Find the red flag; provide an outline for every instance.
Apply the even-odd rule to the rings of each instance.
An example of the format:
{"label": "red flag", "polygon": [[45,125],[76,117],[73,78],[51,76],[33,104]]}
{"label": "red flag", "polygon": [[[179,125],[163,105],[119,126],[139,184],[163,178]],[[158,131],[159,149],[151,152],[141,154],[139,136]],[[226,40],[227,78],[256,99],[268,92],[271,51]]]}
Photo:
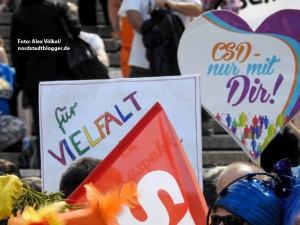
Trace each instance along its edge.
{"label": "red flag", "polygon": [[126,208],[118,220],[120,224],[125,225],[142,224],[179,225],[189,225],[194,224],[201,225],[205,225],[206,220],[207,206],[191,166],[183,148],[170,122],[160,104],[156,103],[115,148],[68,198],[70,203],[81,203],[86,202],[85,190],[82,185],[92,182],[97,189],[106,192],[118,186],[128,182],[133,181],[137,184],[139,195],[140,206],[133,209]]}

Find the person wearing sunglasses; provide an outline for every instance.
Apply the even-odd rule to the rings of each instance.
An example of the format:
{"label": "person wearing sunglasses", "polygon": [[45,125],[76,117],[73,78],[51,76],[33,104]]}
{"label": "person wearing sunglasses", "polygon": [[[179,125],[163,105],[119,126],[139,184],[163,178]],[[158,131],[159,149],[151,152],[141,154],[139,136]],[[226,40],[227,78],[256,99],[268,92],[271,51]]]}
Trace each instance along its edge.
{"label": "person wearing sunglasses", "polygon": [[236,215],[228,215],[224,216],[214,215],[212,217],[212,225],[216,224],[233,225],[247,225],[250,224],[241,217]]}
{"label": "person wearing sunglasses", "polygon": [[[206,225],[211,225],[282,225],[282,201],[275,193],[276,188],[274,186],[279,182],[274,180],[278,178],[267,173],[251,173],[240,177],[231,182],[220,191],[214,202],[210,207],[208,212]],[[255,176],[260,176],[263,175],[273,178],[269,181],[258,180]]]}

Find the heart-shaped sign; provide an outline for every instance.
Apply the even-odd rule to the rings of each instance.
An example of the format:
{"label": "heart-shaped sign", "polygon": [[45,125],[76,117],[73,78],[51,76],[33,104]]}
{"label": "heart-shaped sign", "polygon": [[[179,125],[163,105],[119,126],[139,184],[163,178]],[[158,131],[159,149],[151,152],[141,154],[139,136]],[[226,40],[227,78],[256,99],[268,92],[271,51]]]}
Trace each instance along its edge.
{"label": "heart-shaped sign", "polygon": [[299,23],[300,19],[300,10],[282,10],[268,17],[254,32],[244,20],[232,12],[219,10],[204,13],[188,25],[181,39],[178,52],[178,58],[181,74],[201,74],[201,99],[203,107],[225,128],[240,145],[253,161],[257,159],[268,144],[289,120],[293,118],[300,108],[300,83],[299,79],[300,33]]}

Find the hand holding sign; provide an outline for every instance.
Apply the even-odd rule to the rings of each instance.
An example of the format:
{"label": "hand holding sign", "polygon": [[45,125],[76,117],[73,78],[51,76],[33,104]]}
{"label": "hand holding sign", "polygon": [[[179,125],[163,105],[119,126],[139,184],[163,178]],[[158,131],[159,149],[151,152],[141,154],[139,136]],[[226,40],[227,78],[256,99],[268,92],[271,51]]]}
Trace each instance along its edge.
{"label": "hand holding sign", "polygon": [[[198,73],[202,74],[201,91],[202,104],[234,138],[241,146],[253,161],[257,159],[266,146],[289,120],[294,117],[300,107],[300,98],[299,67],[300,45],[297,38],[299,31],[295,29],[291,29],[300,18],[300,10],[285,10],[274,14],[265,20],[255,32],[237,15],[228,11],[210,11],[200,16],[189,25],[183,35],[179,46],[178,57],[179,64],[182,74]],[[286,21],[284,23],[277,21]]]}

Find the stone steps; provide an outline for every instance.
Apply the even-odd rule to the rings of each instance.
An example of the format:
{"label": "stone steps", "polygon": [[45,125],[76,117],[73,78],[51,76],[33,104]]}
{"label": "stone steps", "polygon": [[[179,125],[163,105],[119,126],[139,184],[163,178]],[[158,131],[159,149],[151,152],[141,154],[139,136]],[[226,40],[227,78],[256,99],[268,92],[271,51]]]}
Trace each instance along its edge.
{"label": "stone steps", "polygon": [[232,150],[242,150],[241,148],[234,140],[230,135],[226,134],[219,134],[221,135],[203,136],[202,139],[202,146],[203,150],[215,150],[217,149],[221,151]]}
{"label": "stone steps", "polygon": [[[119,53],[120,47],[120,43],[116,42],[115,40],[111,38],[111,28],[105,25],[105,21],[104,17],[103,12],[99,11],[97,13],[97,21],[98,25],[95,27],[82,26],[82,30],[91,32],[96,33],[103,39],[106,49],[109,58],[111,63],[111,67],[120,67],[120,63],[119,60],[120,56]],[[12,13],[8,13],[1,13],[0,16],[0,34],[4,40],[4,45],[6,50],[8,54],[8,58],[10,59],[10,51],[9,42],[11,26],[10,25],[12,17]]]}
{"label": "stone steps", "polygon": [[[203,163],[204,167],[212,165],[226,165],[231,163],[235,161],[243,161],[248,160],[248,157],[235,141],[228,135],[223,134],[221,135],[203,136],[202,142],[203,154]],[[19,166],[19,157],[20,153],[16,152],[0,152],[0,157],[9,160]]]}
{"label": "stone steps", "polygon": [[[227,165],[233,162],[238,161],[249,161],[248,157],[244,151],[241,148],[225,130],[215,121],[213,124],[215,134],[211,136],[202,136],[202,145],[203,153],[202,151],[203,163],[203,167],[207,168],[218,165]],[[20,152],[0,152],[0,157],[9,160],[19,166],[19,158]],[[23,177],[34,176],[40,176],[40,170],[26,169],[21,169],[21,173]]]}
{"label": "stone steps", "polygon": [[[106,38],[111,38],[111,28],[105,25],[97,25],[96,27],[82,26],[82,30],[87,31],[88,31],[99,34],[103,39]],[[3,39],[9,39],[10,36],[11,26],[10,24],[0,24],[0,33]]]}
{"label": "stone steps", "polygon": [[20,153],[18,152],[0,152],[0,159],[5,159],[19,166],[19,159]]}
{"label": "stone steps", "polygon": [[22,178],[27,177],[41,177],[41,171],[38,169],[20,169],[21,176]]}
{"label": "stone steps", "polygon": [[[1,12],[0,15],[0,25],[4,24],[5,25],[10,25],[13,13],[11,12]],[[99,11],[97,13],[97,23],[100,24],[104,24],[105,22],[105,21],[104,17],[103,12]]]}
{"label": "stone steps", "polygon": [[1,12],[0,15],[0,25],[10,25],[12,17],[12,13],[10,12]]}
{"label": "stone steps", "polygon": [[[205,168],[213,167],[214,166],[227,165],[233,162],[240,161],[249,161],[249,159],[247,155],[242,151],[220,151],[217,150],[213,151],[203,151],[203,157],[204,171],[205,173]],[[21,177],[41,177],[41,171],[38,169],[20,169]],[[12,153],[6,154],[0,153],[0,158],[7,158],[8,161],[15,160],[11,158],[13,157],[7,156]],[[14,157],[18,155],[18,153],[14,153]]]}
{"label": "stone steps", "polygon": [[233,151],[229,150],[225,151],[219,151],[217,148],[216,150],[204,151],[203,152],[202,156],[203,164],[205,168],[213,166],[218,166],[227,165],[233,162],[240,161],[249,161],[249,158],[244,151],[241,150],[237,151]]}
{"label": "stone steps", "polygon": [[228,134],[226,130],[220,125],[219,124],[217,121],[213,121],[213,124],[214,134]]}
{"label": "stone steps", "polygon": [[[119,68],[120,64],[119,60],[120,56],[120,53],[118,52],[107,52],[108,58],[109,56],[110,63],[110,67],[112,67]],[[8,58],[10,59],[10,53],[7,53]]]}
{"label": "stone steps", "polygon": [[[202,155],[203,159],[203,167],[206,168],[218,165],[227,165],[233,162],[240,161],[249,161],[249,159],[247,155],[242,151],[226,150],[228,151],[219,151],[217,148],[216,150],[212,150],[208,151],[204,150]],[[21,175],[22,177],[26,177],[35,176],[40,177],[42,172],[38,169],[26,169],[22,168],[24,169],[20,169]],[[6,159],[18,165],[18,159],[19,153],[2,153],[4,152],[0,153],[0,159]]]}
{"label": "stone steps", "polygon": [[[106,51],[110,53],[114,53],[119,51],[120,49],[120,43],[119,43],[113,39],[111,38],[107,38],[103,40],[105,45]],[[10,50],[10,40],[8,39],[4,39],[4,47],[5,49],[9,54]]]}
{"label": "stone steps", "polygon": [[[203,148],[203,162],[204,168],[216,165],[227,165],[235,161],[249,161],[247,156],[238,145],[217,122],[214,122],[214,135],[210,136],[203,136],[202,144]],[[101,7],[97,0],[97,5],[98,11],[97,15],[98,25],[97,27],[91,27],[85,26],[81,29],[99,34],[102,38],[104,42],[111,64],[110,72],[114,74],[112,78],[120,77],[119,60],[120,56],[119,52],[120,48],[120,43],[111,38],[111,30],[109,26],[104,25],[105,20],[102,12],[101,11]],[[8,53],[8,57],[10,51],[9,47],[10,25],[12,13],[0,13],[0,34],[4,39],[5,47]],[[0,152],[0,158],[4,158],[8,160],[13,162],[18,165],[19,163],[18,159],[20,153],[14,152]],[[22,176],[40,176],[40,170],[25,169],[21,169]],[[72,0],[72,1],[76,3],[76,0]]]}

